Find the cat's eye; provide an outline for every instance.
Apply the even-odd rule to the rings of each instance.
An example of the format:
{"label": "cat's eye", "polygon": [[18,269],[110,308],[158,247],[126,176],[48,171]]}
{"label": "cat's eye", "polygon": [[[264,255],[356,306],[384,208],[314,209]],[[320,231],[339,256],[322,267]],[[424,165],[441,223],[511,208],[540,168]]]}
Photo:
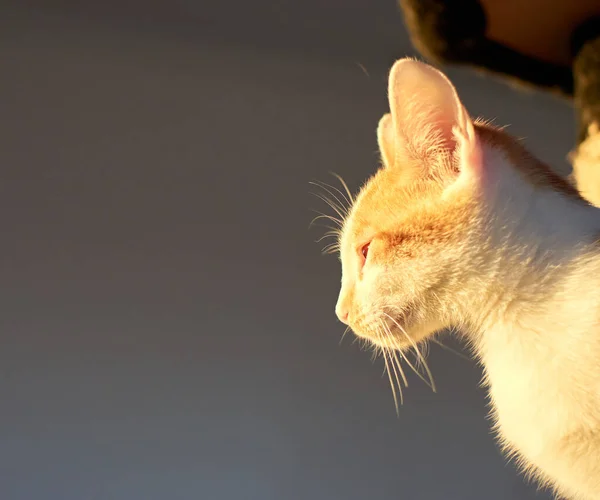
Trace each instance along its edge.
{"label": "cat's eye", "polygon": [[370,243],[366,243],[368,244],[363,245],[361,249],[361,253],[365,261],[368,255]]}

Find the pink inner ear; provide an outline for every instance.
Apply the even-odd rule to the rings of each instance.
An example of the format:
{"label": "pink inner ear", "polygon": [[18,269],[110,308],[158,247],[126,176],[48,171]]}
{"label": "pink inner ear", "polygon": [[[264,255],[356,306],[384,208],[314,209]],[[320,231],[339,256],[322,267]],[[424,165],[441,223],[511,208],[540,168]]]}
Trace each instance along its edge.
{"label": "pink inner ear", "polygon": [[395,162],[395,140],[394,125],[391,114],[387,113],[380,119],[377,130],[377,138],[383,164],[388,168],[394,166]]}
{"label": "pink inner ear", "polygon": [[453,153],[456,146],[454,128],[464,130],[468,117],[452,84],[441,72],[426,64],[409,59],[404,59],[395,63],[389,76],[389,100],[396,138],[396,157],[409,155],[412,159],[425,160],[430,159],[432,155],[445,156]]}

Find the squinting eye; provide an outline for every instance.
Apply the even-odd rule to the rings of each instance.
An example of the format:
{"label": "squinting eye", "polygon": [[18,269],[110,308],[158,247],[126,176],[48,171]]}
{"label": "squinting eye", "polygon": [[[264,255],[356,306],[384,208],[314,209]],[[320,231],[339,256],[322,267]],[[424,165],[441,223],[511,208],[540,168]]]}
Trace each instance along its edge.
{"label": "squinting eye", "polygon": [[369,249],[370,243],[366,243],[361,249],[362,256],[366,259],[367,258]]}

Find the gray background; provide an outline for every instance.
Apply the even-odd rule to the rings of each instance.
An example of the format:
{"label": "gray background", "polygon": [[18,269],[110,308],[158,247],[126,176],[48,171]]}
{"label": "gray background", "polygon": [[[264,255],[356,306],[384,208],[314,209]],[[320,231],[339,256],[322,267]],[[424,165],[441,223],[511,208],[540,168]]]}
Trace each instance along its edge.
{"label": "gray background", "polygon": [[[439,388],[435,395],[413,375],[398,418],[382,366],[348,336],[340,345],[342,327],[333,316],[340,271],[336,257],[322,257],[316,240],[323,230],[307,228],[315,210],[327,209],[310,194],[309,180],[331,181],[330,169],[342,174],[355,190],[377,165],[375,126],[386,109],[386,72],[395,58],[413,54],[394,2],[330,1],[125,1],[115,2],[31,2],[3,2],[0,8],[0,270],[2,302],[0,321],[0,498],[4,500],[338,500],[473,500],[530,499],[537,496],[501,457],[489,433],[479,367],[434,345],[429,360]],[[538,155],[561,169],[574,138],[572,110],[558,99],[517,91],[467,70],[449,70],[472,114],[492,117],[526,140]]]}

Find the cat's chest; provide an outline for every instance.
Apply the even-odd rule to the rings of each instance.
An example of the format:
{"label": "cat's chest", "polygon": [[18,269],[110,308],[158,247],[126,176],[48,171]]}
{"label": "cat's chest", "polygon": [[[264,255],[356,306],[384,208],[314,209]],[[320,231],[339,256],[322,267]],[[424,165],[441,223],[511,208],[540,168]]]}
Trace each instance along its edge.
{"label": "cat's chest", "polygon": [[568,378],[554,350],[545,345],[533,342],[529,343],[521,341],[518,336],[506,338],[498,335],[498,339],[492,338],[487,344],[483,354],[485,369],[489,384],[489,391],[501,437],[511,445],[517,448],[528,457],[532,458],[540,455],[551,440],[568,432],[574,421],[571,417],[574,409],[570,401],[570,390]]}

